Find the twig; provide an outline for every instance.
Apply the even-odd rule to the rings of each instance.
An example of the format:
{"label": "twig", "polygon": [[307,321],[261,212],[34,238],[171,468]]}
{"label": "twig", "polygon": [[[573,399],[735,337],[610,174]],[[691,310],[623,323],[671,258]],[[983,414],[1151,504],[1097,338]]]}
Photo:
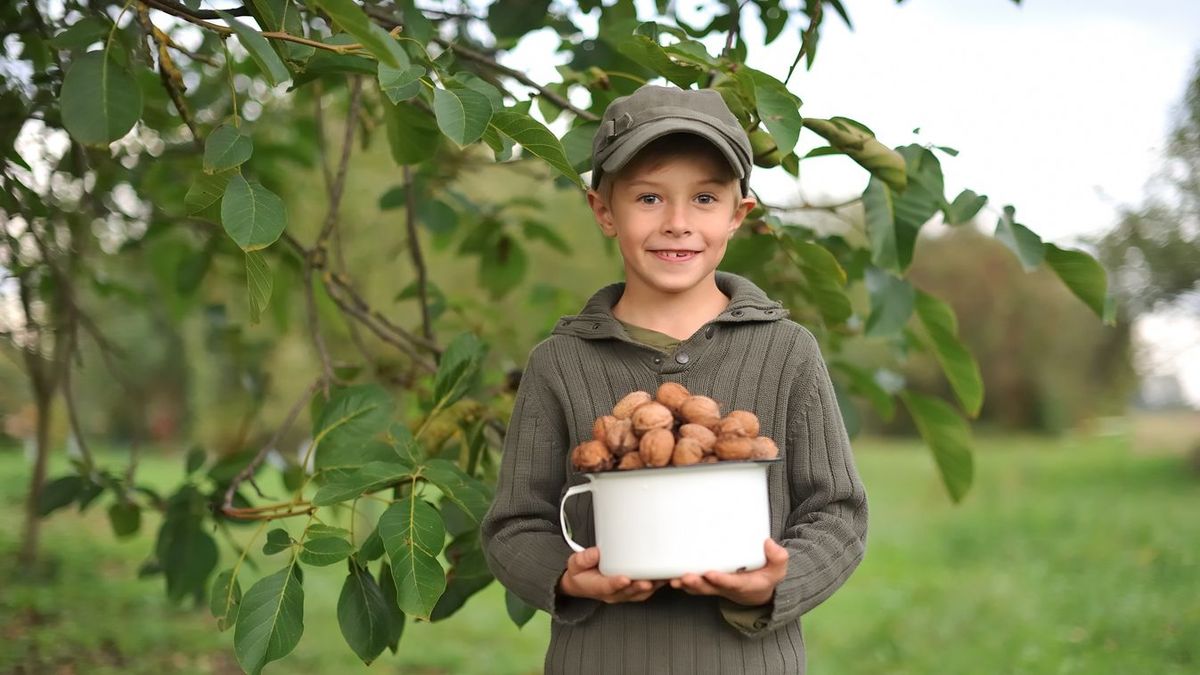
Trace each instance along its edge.
{"label": "twig", "polygon": [[328,164],[327,153],[327,141],[325,137],[325,130],[323,110],[323,86],[319,79],[313,82],[314,90],[314,116],[319,160],[327,192],[332,188],[333,176]]}
{"label": "twig", "polygon": [[427,272],[421,249],[416,226],[415,207],[415,192],[413,185],[411,168],[405,164],[403,168],[403,175],[405,182],[406,197],[405,202],[406,227],[409,240],[409,248],[417,276],[417,289],[421,312],[424,337],[432,343],[434,339],[429,308]]}
{"label": "twig", "polygon": [[318,353],[322,369],[322,387],[325,397],[329,398],[329,386],[335,379],[330,356],[319,325],[313,285],[313,273],[314,265],[311,261],[305,264],[304,275],[304,290],[308,328]]}
{"label": "twig", "polygon": [[415,335],[394,323],[377,310],[370,307],[349,282],[342,276],[334,274],[329,280],[349,295],[358,308],[368,313],[377,320],[386,328],[401,338],[438,356],[442,354],[442,349],[435,343],[420,336]]}
{"label": "twig", "polygon": [[[75,400],[71,386],[71,355],[77,353],[76,320],[72,318],[67,335],[67,353],[64,359],[61,383],[62,391],[68,414],[69,423],[85,465],[90,473],[95,470],[96,465],[94,459],[82,430]],[[73,311],[73,302],[68,311]]]}
{"label": "twig", "polygon": [[395,333],[378,323],[378,313],[362,309],[340,297],[334,289],[336,287],[332,282],[330,275],[325,275],[326,287],[330,297],[344,313],[357,320],[383,341],[396,347],[408,355],[414,363],[420,366],[429,372],[436,372],[437,368],[436,364],[420,355],[411,344],[396,337]]}
{"label": "twig", "polygon": [[247,466],[235,476],[225,493],[222,511],[228,512],[233,509],[232,504],[234,496],[239,485],[252,477],[258,466],[264,461],[266,456],[276,445],[282,436],[292,425],[300,412],[323,382],[323,378],[315,381],[307,387],[304,393],[293,405],[289,411],[282,425],[278,427],[270,439],[259,451]]}
{"label": "twig", "polygon": [[344,190],[345,182],[361,100],[362,83],[360,78],[352,75],[350,87],[350,98],[346,120],[342,149],[336,175],[328,190],[329,204],[325,222],[317,238],[314,249],[324,249],[332,230],[337,225],[340,203]]}
{"label": "twig", "polygon": [[[216,32],[224,36],[232,35],[235,31],[231,28],[212,23],[205,18],[219,18],[215,13],[191,10],[170,0],[140,0],[143,4],[176,17],[193,24]],[[340,45],[329,44],[295,35],[282,31],[261,31],[260,33],[264,38],[292,42],[341,54],[348,53],[364,49],[363,45],[357,43]]]}
{"label": "twig", "polygon": [[810,25],[801,36],[801,46],[795,58],[788,71],[783,83],[786,86],[802,57],[809,52],[811,42],[817,35],[821,21],[823,9],[822,8],[823,2],[808,2]]}

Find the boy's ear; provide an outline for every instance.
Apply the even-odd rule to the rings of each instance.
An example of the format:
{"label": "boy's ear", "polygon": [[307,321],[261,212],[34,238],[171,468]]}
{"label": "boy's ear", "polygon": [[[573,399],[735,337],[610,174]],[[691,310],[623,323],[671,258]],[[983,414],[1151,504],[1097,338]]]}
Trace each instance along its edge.
{"label": "boy's ear", "polygon": [[587,200],[596,221],[605,236],[610,237],[616,237],[616,229],[613,220],[613,214],[607,202],[601,194],[594,189],[587,190]]}
{"label": "boy's ear", "polygon": [[741,198],[736,208],[731,221],[731,226],[729,230],[729,236],[731,237],[741,225],[748,214],[757,204],[757,200],[752,196],[747,195]]}

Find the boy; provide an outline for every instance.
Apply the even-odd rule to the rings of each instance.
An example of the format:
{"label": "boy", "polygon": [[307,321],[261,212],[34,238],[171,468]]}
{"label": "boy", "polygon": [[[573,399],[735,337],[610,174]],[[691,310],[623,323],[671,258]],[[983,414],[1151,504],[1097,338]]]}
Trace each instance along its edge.
{"label": "boy", "polygon": [[[598,290],[579,314],[562,317],[550,336],[532,349],[516,397],[494,501],[481,528],[489,566],[504,586],[553,617],[545,664],[546,673],[803,673],[806,664],[799,616],[821,602],[845,581],[864,555],[868,507],[828,375],[813,334],[785,317],[789,312],[746,278],[716,269],[730,239],[756,201],[747,194],[752,158],[749,138],[717,92],[648,85],[609,104],[593,143],[592,186],[587,198],[603,234],[618,240],[627,279]],[[777,442],[782,460],[768,471],[772,539],[764,542],[767,564],[761,569],[729,574],[701,571],[671,580],[635,580],[605,577],[597,569],[602,552],[593,547],[574,555],[559,530],[559,500],[567,487],[587,480],[570,466],[570,449],[591,437],[592,422],[632,390],[654,391],[667,380],[720,401],[723,410],[744,409],[758,414],[763,434]],[[590,499],[585,497],[567,503],[577,542],[594,542]]]}

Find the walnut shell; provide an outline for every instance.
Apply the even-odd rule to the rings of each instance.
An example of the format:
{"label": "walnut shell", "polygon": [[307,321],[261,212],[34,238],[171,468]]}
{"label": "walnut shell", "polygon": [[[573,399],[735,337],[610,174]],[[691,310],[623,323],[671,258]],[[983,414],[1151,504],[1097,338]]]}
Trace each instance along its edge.
{"label": "walnut shell", "polygon": [[639,439],[633,430],[631,419],[618,419],[613,416],[613,422],[611,422],[606,432],[607,445],[615,456],[622,457],[629,453],[638,449]]}
{"label": "walnut shell", "polygon": [[719,460],[716,455],[712,454],[702,456],[699,463],[708,464],[713,463],[717,463]]}
{"label": "walnut shell", "polygon": [[635,409],[646,402],[653,400],[650,394],[644,391],[639,390],[630,393],[617,402],[613,409],[612,414],[619,419],[625,419],[629,418]]}
{"label": "walnut shell", "polygon": [[588,440],[576,446],[572,452],[572,463],[579,471],[592,472],[605,471],[612,467],[613,457],[608,448],[601,442],[594,440]]}
{"label": "walnut shell", "polygon": [[666,466],[671,460],[675,444],[675,440],[669,429],[657,428],[649,430],[640,440],[639,453],[645,466],[658,467]]}
{"label": "walnut shell", "polygon": [[687,423],[679,427],[678,433],[681,438],[690,438],[697,441],[706,454],[711,454],[716,440],[716,436],[713,431],[706,427],[699,424]]}
{"label": "walnut shell", "polygon": [[627,470],[644,468],[645,464],[638,452],[629,452],[622,457],[617,468],[621,470]]}
{"label": "walnut shell", "polygon": [[631,418],[635,432],[642,435],[654,429],[663,429],[669,433],[674,422],[674,416],[668,408],[660,403],[651,401],[640,406],[632,413]]}
{"label": "walnut shell", "polygon": [[715,453],[718,458],[722,460],[741,460],[750,459],[752,452],[752,443],[751,439],[733,436],[719,437],[714,446]]}
{"label": "walnut shell", "polygon": [[752,449],[751,454],[751,458],[756,460],[773,459],[778,456],[779,450],[776,444],[771,438],[764,436],[759,436],[751,440]]}
{"label": "walnut shell", "polygon": [[754,438],[758,436],[760,431],[760,425],[758,417],[752,412],[744,410],[732,410],[725,418],[735,418],[739,420],[746,432],[747,437]]}
{"label": "walnut shell", "polygon": [[712,430],[719,437],[734,437],[751,438],[741,418],[733,416],[732,413],[719,420]]}
{"label": "walnut shell", "polygon": [[716,401],[709,397],[700,395],[692,395],[681,404],[680,409],[681,416],[686,422],[698,424],[710,428],[719,422],[721,418],[719,406]]}
{"label": "walnut shell", "polygon": [[697,463],[704,457],[704,452],[699,442],[693,438],[681,438],[676,442],[671,461],[672,465],[683,466]]}
{"label": "walnut shell", "polygon": [[674,413],[678,414],[680,406],[691,394],[683,385],[675,382],[664,382],[658,389],[656,395],[655,400],[664,405]]}
{"label": "walnut shell", "polygon": [[612,449],[612,443],[608,440],[609,430],[613,423],[618,421],[616,417],[609,415],[604,415],[596,419],[593,426],[592,439],[599,441]]}

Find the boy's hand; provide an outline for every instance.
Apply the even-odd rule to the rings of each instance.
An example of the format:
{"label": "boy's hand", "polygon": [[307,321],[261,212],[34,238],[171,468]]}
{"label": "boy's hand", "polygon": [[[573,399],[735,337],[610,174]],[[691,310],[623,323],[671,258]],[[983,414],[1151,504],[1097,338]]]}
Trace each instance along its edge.
{"label": "boy's hand", "polygon": [[789,555],[788,550],[769,538],[763,543],[767,562],[765,566],[757,570],[733,573],[714,572],[710,571],[702,575],[688,573],[679,578],[670,580],[672,588],[680,589],[695,595],[717,595],[742,605],[753,606],[766,604],[773,599],[776,585],[783,579],[786,573]]}
{"label": "boy's hand", "polygon": [[559,589],[565,594],[577,597],[593,599],[610,604],[625,602],[640,602],[645,600],[667,582],[663,581],[634,581],[624,576],[604,576],[598,569],[600,557],[598,548],[590,547],[583,551],[575,553],[568,559],[567,568],[559,582]]}

